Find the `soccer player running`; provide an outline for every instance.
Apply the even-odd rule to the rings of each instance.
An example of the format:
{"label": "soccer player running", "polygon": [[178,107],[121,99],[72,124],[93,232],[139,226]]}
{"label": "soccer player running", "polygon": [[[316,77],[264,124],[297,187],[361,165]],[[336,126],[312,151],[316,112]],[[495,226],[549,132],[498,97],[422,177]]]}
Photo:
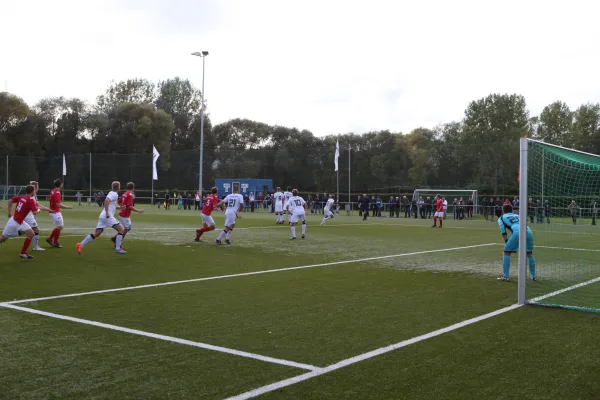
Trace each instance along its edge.
{"label": "soccer player running", "polygon": [[[25,219],[30,212],[35,215],[39,212],[36,201],[34,198],[35,187],[31,185],[28,185],[25,190],[27,195],[23,196],[17,196],[8,201],[8,217],[9,219],[0,237],[0,243],[4,242],[10,238],[19,236],[21,233],[26,235],[19,257],[29,259],[34,258],[26,252],[35,236],[34,232]],[[12,214],[12,204],[16,204],[14,216]]]}
{"label": "soccer player running", "polygon": [[[513,213],[513,209],[512,205],[508,204],[502,207],[503,214],[498,219],[498,223],[500,230],[505,242],[503,261],[503,275],[498,278],[498,280],[509,281],[510,263],[510,255],[517,252],[519,245],[519,216]],[[534,245],[532,230],[527,226],[526,233],[526,243],[527,259],[532,280],[537,280],[536,269],[536,261],[532,254]],[[511,232],[510,237],[507,237],[507,231]]]}
{"label": "soccer player running", "polygon": [[125,229],[114,216],[117,208],[119,196],[118,193],[120,189],[120,182],[116,181],[112,183],[112,191],[108,193],[104,202],[104,208],[99,216],[97,227],[93,233],[85,237],[81,243],[77,243],[76,248],[77,252],[81,255],[84,246],[100,236],[107,227],[111,227],[118,232],[115,242],[115,253],[120,254],[127,254],[127,252],[121,249],[121,246]]}
{"label": "soccer player running", "polygon": [[[39,246],[39,235],[40,231],[33,212],[30,211],[27,215],[24,220],[32,229],[35,235],[32,241],[34,251],[45,251],[45,249]],[[30,181],[30,185],[34,187],[34,193],[33,198],[39,211],[49,211],[49,208],[43,206],[38,202],[37,195],[39,188],[39,183],[36,181]]]}
{"label": "soccer player running", "polygon": [[203,207],[201,213],[203,227],[196,230],[196,238],[193,240],[196,242],[201,242],[200,237],[206,232],[211,231],[215,229],[215,223],[211,215],[213,209],[219,202],[217,194],[218,191],[216,187],[211,188],[211,194],[207,196]]}
{"label": "soccer player running", "polygon": [[223,237],[225,237],[225,243],[229,245],[232,232],[235,227],[235,224],[238,212],[242,210],[244,200],[243,196],[239,192],[239,188],[234,186],[232,194],[228,194],[218,205],[220,207],[226,206],[225,217],[225,227],[216,240],[217,245],[221,245]]}
{"label": "soccer player running", "polygon": [[64,227],[64,221],[61,213],[61,209],[71,209],[74,207],[65,205],[61,203],[62,199],[61,191],[63,184],[59,178],[54,181],[54,188],[50,194],[50,205],[49,210],[50,216],[55,226],[51,234],[47,240],[47,243],[56,248],[62,248],[58,240]]}
{"label": "soccer player running", "polygon": [[296,240],[296,228],[295,226],[299,220],[302,222],[302,227],[301,231],[303,240],[305,238],[306,228],[306,220],[307,204],[303,198],[298,195],[298,190],[293,188],[292,194],[286,206],[291,216],[289,220],[292,234],[291,240]]}
{"label": "soccer player running", "polygon": [[[293,195],[291,191],[292,191],[292,187],[288,186],[283,194],[283,201],[282,206],[284,209],[285,210],[289,202],[289,200]],[[282,215],[281,223],[283,224],[284,222],[285,217],[286,216]],[[285,215],[287,215],[288,221],[289,224],[290,217],[286,212]]]}
{"label": "soccer player running", "polygon": [[[128,182],[126,185],[126,193],[125,191],[119,200],[120,209],[119,216],[119,220],[124,229],[123,237],[122,240],[123,240],[128,232],[132,229],[131,216],[131,212],[144,213],[144,209],[138,209],[133,206],[134,200],[134,193],[135,187],[133,182]],[[118,234],[115,234],[111,239],[112,242],[116,244]],[[121,245],[121,250],[124,250]]]}
{"label": "soccer player running", "polygon": [[325,216],[322,221],[320,225],[324,226],[326,221],[334,218],[334,214],[331,210],[335,203],[334,196],[333,194],[330,194],[329,198],[325,206],[324,211]]}
{"label": "soccer player running", "polygon": [[277,190],[274,195],[275,209],[276,224],[283,224],[284,222],[284,216],[283,212],[284,206],[284,195],[281,191],[281,187],[277,187]]}
{"label": "soccer player running", "polygon": [[434,221],[433,228],[437,227],[437,219],[439,218],[440,223],[439,228],[442,228],[443,224],[444,210],[444,203],[439,194],[435,196],[435,205],[436,209],[433,220]]}

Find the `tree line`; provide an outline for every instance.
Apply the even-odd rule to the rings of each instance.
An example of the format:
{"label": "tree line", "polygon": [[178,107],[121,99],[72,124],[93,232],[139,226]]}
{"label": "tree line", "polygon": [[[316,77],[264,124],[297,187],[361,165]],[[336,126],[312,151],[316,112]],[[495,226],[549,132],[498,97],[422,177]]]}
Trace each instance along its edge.
{"label": "tree line", "polygon": [[[351,183],[353,192],[374,191],[390,193],[421,187],[473,189],[495,194],[512,193],[518,189],[519,138],[525,136],[592,153],[600,153],[600,104],[583,104],[573,111],[563,102],[557,101],[545,107],[539,116],[531,116],[523,96],[516,94],[492,94],[467,104],[463,119],[430,127],[419,127],[407,133],[386,130],[362,133],[333,134],[319,138],[307,130],[271,125],[246,119],[235,119],[212,126],[209,113],[205,113],[204,187],[211,186],[215,178],[271,178],[276,185],[293,185],[305,191],[318,192],[335,191],[336,175],[333,166],[336,140],[340,142],[340,193],[348,190],[348,153],[351,153]],[[13,94],[0,92],[0,154],[21,158],[23,180],[54,172],[56,161],[64,153],[71,157],[83,157],[88,153],[105,161],[95,168],[94,188],[108,183],[96,180],[128,179],[127,170],[139,181],[138,186],[149,189],[151,182],[148,172],[153,144],[160,152],[158,189],[177,188],[190,190],[197,187],[201,92],[188,81],[177,77],[155,83],[145,79],[112,82],[92,105],[76,98],[57,97],[44,99],[31,106]],[[85,160],[74,164],[70,177],[82,188],[87,187]],[[145,177],[138,179],[133,169],[144,171]]]}

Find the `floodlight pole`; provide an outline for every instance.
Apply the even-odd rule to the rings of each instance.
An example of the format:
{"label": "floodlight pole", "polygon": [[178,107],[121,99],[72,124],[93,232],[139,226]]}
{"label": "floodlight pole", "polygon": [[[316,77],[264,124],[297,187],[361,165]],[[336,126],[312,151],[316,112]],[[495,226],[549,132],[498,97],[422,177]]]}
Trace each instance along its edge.
{"label": "floodlight pole", "polygon": [[199,195],[202,200],[203,184],[203,153],[204,131],[204,92],[205,70],[205,59],[209,52],[207,51],[201,51],[203,52],[198,52],[190,53],[194,56],[202,57],[202,72],[201,95],[201,108],[200,119],[201,117],[200,126],[200,138],[199,161]]}
{"label": "floodlight pole", "polygon": [[[518,304],[523,305],[526,303],[526,287],[527,273],[526,269],[527,255],[527,250],[526,246],[527,240],[527,206],[520,207],[518,255]],[[519,174],[520,178],[519,187],[519,197],[521,200],[528,199],[528,138],[520,138],[520,167]]]}

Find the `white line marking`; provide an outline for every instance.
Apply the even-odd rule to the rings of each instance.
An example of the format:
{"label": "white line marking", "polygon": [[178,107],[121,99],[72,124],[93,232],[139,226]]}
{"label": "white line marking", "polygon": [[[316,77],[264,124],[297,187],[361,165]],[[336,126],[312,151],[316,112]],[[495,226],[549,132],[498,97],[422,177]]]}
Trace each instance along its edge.
{"label": "white line marking", "polygon": [[0,303],[0,307],[7,308],[44,316],[108,329],[151,338],[176,343],[238,356],[302,369],[313,371],[318,371],[322,369],[315,366],[295,362],[237,350],[179,338],[147,332],[139,330],[83,319],[43,311],[4,303]]}
{"label": "white line marking", "polygon": [[566,292],[598,282],[600,282],[600,277],[599,277],[592,279],[575,285],[544,295],[535,298],[528,301],[530,304],[534,304],[547,298],[556,296]]}
{"label": "white line marking", "polygon": [[207,277],[184,280],[134,286],[85,292],[36,298],[10,301],[8,301],[3,304],[16,304],[57,299],[107,293],[172,285],[195,282],[214,280],[271,273],[320,267],[371,261],[394,258],[451,251],[461,250],[489,246],[494,246],[498,243],[488,243],[486,244],[481,244],[450,248],[415,252],[365,258],[361,259],[348,260],[326,263],[266,270],[257,271],[242,273]]}
{"label": "white line marking", "polygon": [[580,251],[599,252],[600,252],[600,249],[595,249],[575,248],[561,247],[551,246],[535,246],[535,248],[539,248],[556,249],[561,250]]}
{"label": "white line marking", "polygon": [[353,357],[341,361],[321,369],[313,371],[257,388],[239,395],[231,397],[225,400],[243,400],[248,399],[304,381],[368,359],[401,348],[429,339],[499,315],[520,307],[519,303],[489,313],[419,336],[406,340]]}

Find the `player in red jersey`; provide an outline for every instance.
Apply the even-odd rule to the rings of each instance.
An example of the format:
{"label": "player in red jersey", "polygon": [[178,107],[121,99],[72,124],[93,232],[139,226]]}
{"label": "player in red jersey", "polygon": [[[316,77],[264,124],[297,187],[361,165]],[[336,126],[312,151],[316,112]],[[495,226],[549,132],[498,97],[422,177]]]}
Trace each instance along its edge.
{"label": "player in red jersey", "polygon": [[[144,213],[144,210],[135,208],[133,205],[134,183],[130,182],[126,184],[126,190],[119,199],[118,203],[120,207],[119,218],[122,226],[124,227],[123,240],[128,232],[132,229],[131,218],[131,212]],[[111,238],[112,243],[116,243],[117,234]]]}
{"label": "player in red jersey", "polygon": [[50,215],[55,225],[55,227],[49,237],[46,241],[53,247],[58,248],[62,248],[58,241],[62,230],[64,227],[64,223],[61,212],[61,209],[72,209],[73,207],[65,205],[60,202],[62,201],[61,190],[63,185],[61,179],[56,179],[54,182],[54,188],[50,194]]}
{"label": "player in red jersey", "polygon": [[443,201],[438,193],[435,198],[436,210],[434,216],[434,223],[432,227],[436,227],[437,225],[437,219],[439,218],[440,223],[439,228],[442,228],[443,224],[444,210],[444,206]]}
{"label": "player in red jersey", "polygon": [[213,187],[211,190],[211,194],[207,196],[201,214],[203,227],[196,230],[196,235],[195,242],[201,242],[200,237],[206,232],[211,231],[215,229],[215,223],[211,215],[212,211],[217,205],[219,203],[219,199],[217,195],[217,188]]}
{"label": "player in red jersey", "polygon": [[[37,214],[39,211],[34,195],[35,188],[31,185],[26,187],[26,195],[13,197],[8,203],[8,217],[9,219],[0,237],[0,244],[12,237],[16,237],[20,234],[25,234],[26,238],[23,244],[20,255],[21,258],[29,259],[34,258],[26,252],[27,251],[35,235],[33,230],[25,220],[29,213]],[[12,204],[16,204],[14,216],[12,214]]]}

